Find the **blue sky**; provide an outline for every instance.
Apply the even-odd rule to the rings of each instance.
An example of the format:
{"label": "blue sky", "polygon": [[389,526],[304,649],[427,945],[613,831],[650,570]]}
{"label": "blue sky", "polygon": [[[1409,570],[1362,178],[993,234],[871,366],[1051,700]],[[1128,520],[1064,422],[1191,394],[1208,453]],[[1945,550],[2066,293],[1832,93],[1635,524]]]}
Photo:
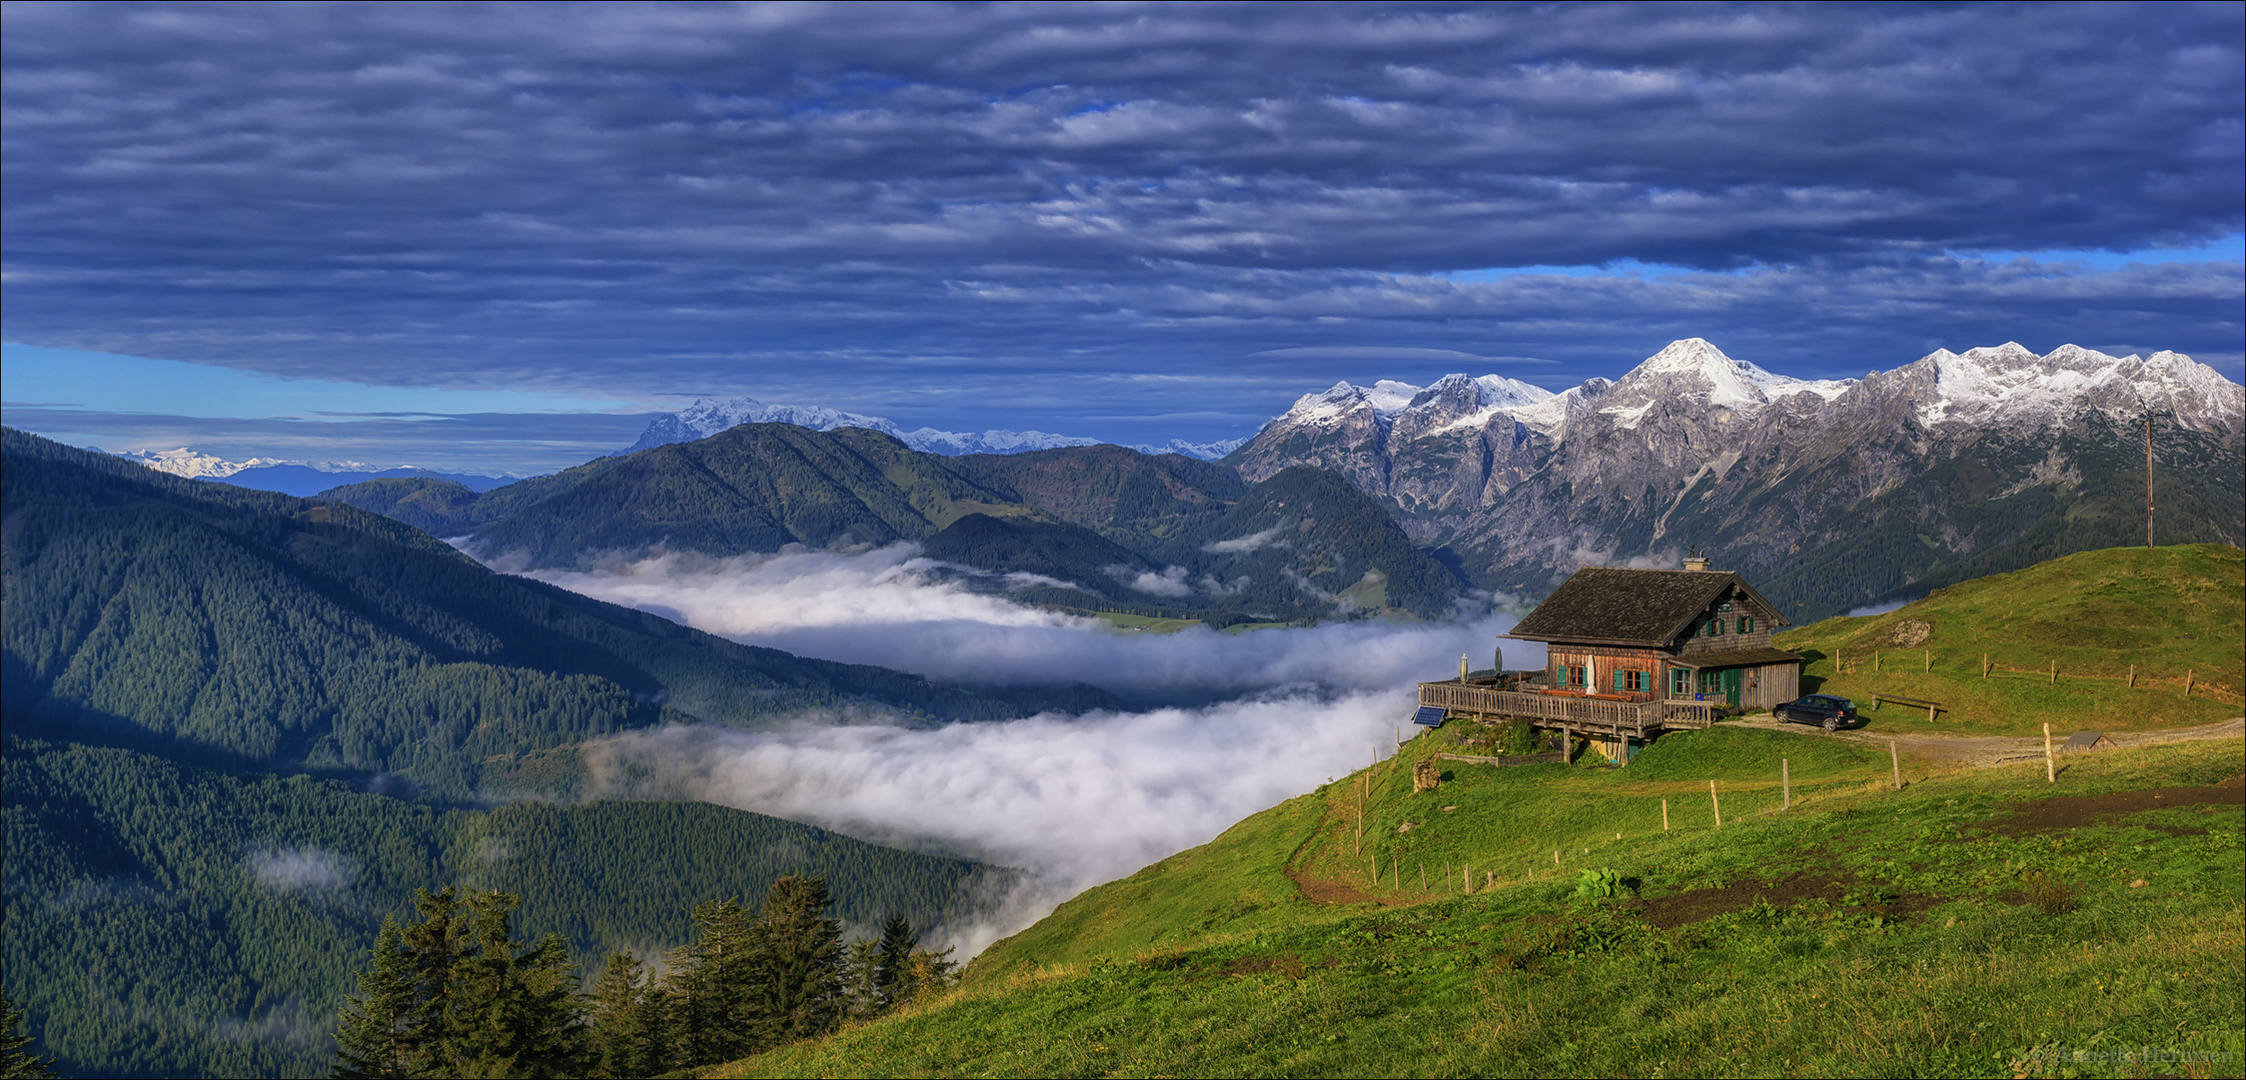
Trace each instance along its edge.
{"label": "blue sky", "polygon": [[1498,372],[1556,388],[1619,374],[1675,337],[1706,336],[1735,356],[1799,377],[1861,375],[1946,347],[2079,344],[2119,354],[2173,348],[2240,380],[2246,285],[2246,90],[2239,5],[1511,6],[1472,5],[270,6],[8,4],[0,14],[0,329],[7,423],[78,442],[513,472],[549,470],[631,441],[644,412],[712,394],[825,405],[955,430],[1031,428],[1134,442],[1235,437],[1332,381]]}

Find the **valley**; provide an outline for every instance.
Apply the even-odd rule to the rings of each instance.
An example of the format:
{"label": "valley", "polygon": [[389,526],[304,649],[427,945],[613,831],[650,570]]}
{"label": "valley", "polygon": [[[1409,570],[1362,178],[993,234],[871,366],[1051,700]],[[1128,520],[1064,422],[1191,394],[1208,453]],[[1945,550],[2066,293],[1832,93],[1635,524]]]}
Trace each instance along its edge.
{"label": "valley", "polygon": [[[2106,732],[2114,749],[2066,764],[2067,791],[2120,796],[2182,773],[2219,787],[2246,685],[2246,565],[2223,531],[2236,477],[2188,462],[2159,466],[2182,507],[2154,524],[2218,542],[2094,549],[2116,515],[2070,500],[2082,461],[2126,462],[2128,430],[2074,414],[2006,452],[2043,451],[2024,488],[1994,490],[1983,443],[1940,443],[1854,499],[1806,503],[1767,482],[1739,498],[1790,501],[1832,540],[1799,562],[1715,548],[1772,569],[1774,600],[1808,612],[1772,643],[1804,656],[1803,691],[1940,704],[1937,718],[1880,704],[1871,731],[1832,737],[1749,718],[1663,737],[1618,771],[1576,763],[1497,770],[1464,761],[1511,737],[1459,724],[1404,743],[1412,684],[1486,651],[1557,567],[1549,541],[1607,506],[1653,506],[1616,490],[1701,459],[1658,515],[1615,533],[1636,555],[1574,549],[1561,560],[1662,562],[1671,530],[1714,521],[1688,504],[1791,469],[1699,433],[1616,435],[1649,418],[1816,416],[1865,384],[1798,385],[1681,342],[1585,406],[1490,379],[1329,392],[1222,461],[1091,444],[1000,454],[933,455],[876,429],[748,423],[480,491],[445,476],[379,477],[302,499],[180,478],[7,431],[7,801],[11,995],[72,1073],[272,1074],[316,1071],[376,926],[440,883],[511,893],[523,934],[553,934],[588,987],[619,949],[648,960],[689,942],[695,906],[813,874],[852,935],[898,917],[972,959],[960,988],[713,1073],[889,1072],[1403,1072],[1614,1068],[1675,1043],[1683,1071],[1821,1071],[1842,1055],[1925,1063],[2026,1037],[1968,1008],[1973,1027],[1925,1026],[1899,978],[1938,998],[1977,983],[2025,994],[2125,946],[2103,833],[2053,856],[1989,823],[2038,799],[2016,743],[2044,726]],[[2164,824],[2130,850],[2185,884],[2130,918],[2184,947],[2126,968],[2136,1004],[2069,1013],[2113,1031],[2173,998],[2222,1007],[2198,963],[2224,945],[2226,847],[2174,846]],[[1538,421],[1519,474],[1474,509],[1396,479],[1440,462],[1440,432]],[[1932,490],[1999,504],[2007,542],[1883,548],[1883,501]],[[1759,1003],[1811,993],[1813,982],[1879,998],[1883,1051],[1824,1039]],[[1995,830],[1963,855],[1862,838],[1858,813],[1906,830]],[[1565,489],[1570,525],[1512,515],[1578,453],[1605,463]],[[1910,560],[1908,604],[1841,616],[1887,559]],[[1797,1033],[1804,1055],[1778,1063],[1742,1040],[1741,1015]],[[2218,467],[2238,431],[2218,392],[2198,445]],[[1323,438],[1348,430],[1397,449],[1383,462]],[[1421,758],[1442,761],[1439,806],[1409,778]],[[2180,1046],[2228,1047],[2238,1030],[2212,1019]],[[1611,1028],[1582,1026],[1590,1001],[1624,1002]],[[1508,641],[1507,668],[1542,664],[1538,646]],[[2037,938],[2017,913],[2058,895]],[[1695,799],[1721,784],[1725,828]],[[1782,977],[1755,966],[1780,955],[1809,965]],[[120,1017],[157,1034],[120,1041]],[[1880,779],[1907,759],[1903,791]]]}

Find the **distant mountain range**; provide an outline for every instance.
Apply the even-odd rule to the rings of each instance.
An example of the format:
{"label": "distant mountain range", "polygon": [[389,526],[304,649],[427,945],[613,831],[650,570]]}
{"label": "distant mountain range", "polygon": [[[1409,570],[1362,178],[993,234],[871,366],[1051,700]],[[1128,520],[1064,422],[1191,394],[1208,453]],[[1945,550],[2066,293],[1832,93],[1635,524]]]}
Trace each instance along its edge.
{"label": "distant mountain range", "polygon": [[1466,584],[1410,540],[1377,501],[1325,469],[1281,470],[1250,486],[1228,467],[1174,454],[1152,455],[1108,444],[952,457],[914,450],[893,436],[854,424],[823,432],[785,423],[750,423],[690,442],[671,443],[477,494],[458,484],[425,478],[379,480],[340,487],[323,496],[458,540],[485,559],[526,568],[578,568],[620,554],[671,550],[723,557],[800,545],[819,548],[919,542],[932,557],[960,569],[966,584],[1037,603],[1215,617],[1220,621],[1281,620],[1394,610],[1432,617],[1451,614]]}
{"label": "distant mountain range", "polygon": [[2084,549],[2144,541],[2143,416],[2154,414],[2155,532],[2160,543],[2207,541],[2238,545],[2246,531],[2246,389],[2180,354],[2116,357],[2069,345],[2040,356],[2016,344],[1932,355],[1858,380],[1808,381],[1776,375],[1697,338],[1675,342],[1618,380],[1594,379],[1556,395],[1503,377],[1452,375],[1424,388],[1397,382],[1339,386],[1303,398],[1225,460],[1250,481],[1307,464],[1335,470],[1388,506],[1411,535],[1484,586],[1534,598],[1581,565],[1674,561],[1693,548],[1746,573],[1801,620]]}
{"label": "distant mountain range", "polygon": [[244,462],[235,462],[185,447],[167,451],[117,451],[113,455],[177,477],[224,482],[240,487],[305,497],[341,485],[381,478],[424,477],[453,481],[480,493],[511,482],[514,478],[452,473],[409,467],[380,468],[363,462],[315,462],[256,457]]}
{"label": "distant mountain range", "polygon": [[[1101,445],[1103,440],[1033,431],[990,430],[980,433],[959,433],[924,427],[909,431],[885,418],[840,411],[820,406],[775,405],[743,397],[728,399],[698,399],[684,411],[656,416],[634,445],[618,453],[627,454],[669,444],[703,439],[744,423],[786,423],[822,432],[852,426],[889,434],[914,450],[951,456],[971,454],[1009,454],[1066,447]],[[1163,444],[1136,444],[1130,448],[1149,454],[1174,453],[1206,460],[1221,458],[1246,442],[1246,438],[1204,443],[1175,439]]]}

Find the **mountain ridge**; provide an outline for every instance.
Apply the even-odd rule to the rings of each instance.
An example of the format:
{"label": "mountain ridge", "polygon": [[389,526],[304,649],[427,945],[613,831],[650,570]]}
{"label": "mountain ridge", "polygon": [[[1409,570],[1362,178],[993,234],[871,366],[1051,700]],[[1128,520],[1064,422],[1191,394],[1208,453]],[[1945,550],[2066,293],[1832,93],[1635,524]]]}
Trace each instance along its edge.
{"label": "mountain ridge", "polygon": [[1385,503],[1419,544],[1450,551],[1481,586],[1533,598],[1579,565],[1636,559],[1672,562],[1693,546],[1773,583],[1781,603],[1814,617],[1935,586],[1964,573],[2011,569],[2063,551],[2128,542],[2127,503],[2143,497],[2142,454],[2127,445],[2142,409],[2160,410],[2155,525],[2160,539],[2238,542],[2246,533],[2246,492],[2238,466],[2246,452],[2246,389],[2178,353],[2117,357],[2070,345],[2039,356],[2015,344],[1954,354],[1941,349],[1905,366],[1854,380],[1795,380],[1731,358],[1702,339],[1680,339],[1614,382],[1599,379],[1519,405],[1488,405],[1461,374],[1422,389],[1393,381],[1308,394],[1225,460],[1251,481],[1299,463],[1333,468]]}

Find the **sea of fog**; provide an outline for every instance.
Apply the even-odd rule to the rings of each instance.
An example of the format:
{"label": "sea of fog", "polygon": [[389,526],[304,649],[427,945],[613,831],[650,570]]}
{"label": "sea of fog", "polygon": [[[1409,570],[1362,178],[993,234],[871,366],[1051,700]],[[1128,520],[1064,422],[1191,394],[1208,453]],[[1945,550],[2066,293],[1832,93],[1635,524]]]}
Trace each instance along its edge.
{"label": "sea of fog", "polygon": [[[965,683],[1085,682],[1148,706],[928,729],[813,713],[758,733],[713,727],[673,727],[611,739],[592,752],[596,778],[628,776],[704,800],[817,825],[868,840],[957,854],[1028,870],[1027,882],[993,921],[945,930],[963,956],[1027,925],[1086,887],[1123,876],[1174,852],[1205,843],[1238,820],[1392,753],[1398,733],[1410,737],[1414,683],[1453,675],[1463,654],[1483,668],[1512,617],[1498,613],[1442,625],[1371,620],[1227,633],[1196,627],[1174,635],[1119,631],[1105,623],[1025,606],[967,586],[958,574],[902,544],[860,553],[796,552],[721,559],[671,554],[579,572],[536,571],[528,575],[582,594],[651,612],[735,641]],[[1506,641],[1506,667],[1541,667],[1543,652],[1532,643]]]}

